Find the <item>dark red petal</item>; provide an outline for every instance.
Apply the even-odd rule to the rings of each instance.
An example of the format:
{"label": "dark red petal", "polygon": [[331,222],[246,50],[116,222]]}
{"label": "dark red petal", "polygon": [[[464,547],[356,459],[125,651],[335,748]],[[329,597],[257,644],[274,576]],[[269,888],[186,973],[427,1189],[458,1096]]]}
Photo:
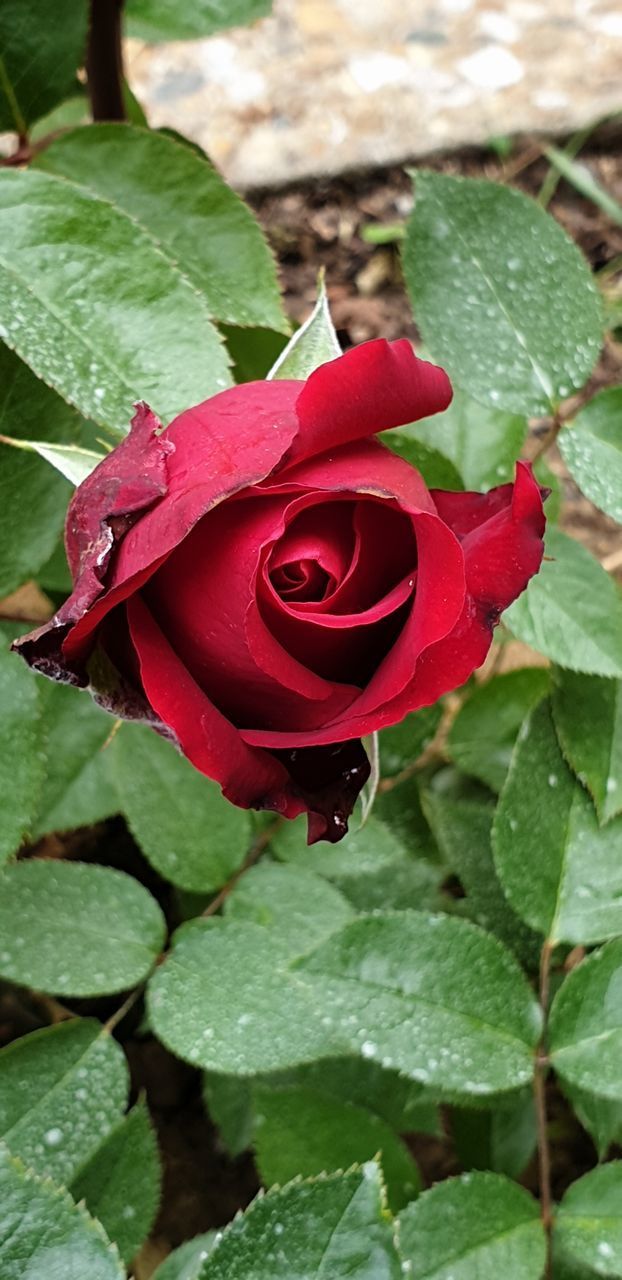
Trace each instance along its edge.
{"label": "dark red petal", "polygon": [[271,493],[316,490],[337,493],[345,491],[355,495],[369,495],[384,499],[395,499],[407,512],[426,511],[436,514],[436,506],[420,473],[405,460],[384,446],[379,440],[358,440],[331,453],[308,459],[277,474],[261,485],[262,491]]}
{"label": "dark red petal", "polygon": [[321,840],[337,843],[347,832],[349,818],[361,790],[370,775],[370,764],[361,740],[351,740],[346,742],[278,753],[285,762],[296,787],[308,807],[308,845]]}
{"label": "dark red petal", "polygon": [[288,784],[288,775],[284,766],[267,753],[250,749],[242,740],[237,730],[217,709],[196,683],[166,639],[140,596],[135,596],[126,604],[130,633],[139,660],[142,683],[149,702],[164,725],[171,729],[183,752],[196,768],[222,785],[224,794],[234,803],[242,807],[272,808],[274,799]]}
{"label": "dark red petal", "polygon": [[343,685],[338,688],[298,662],[271,633],[259,611],[256,600],[256,577],[263,545],[273,542],[283,530],[289,495],[270,497],[252,495],[221,505],[194,529],[162,566],[148,590],[149,603],[164,632],[194,678],[226,715],[237,721],[278,725],[295,723],[298,728],[313,727],[333,717],[353,700],[359,690]]}
{"label": "dark red petal", "polygon": [[68,510],[65,533],[67,554],[74,581],[73,593],[49,623],[17,641],[14,646],[31,666],[54,679],[84,685],[87,677],[80,657],[66,656],[62,643],[101,595],[113,548],[123,539],[136,517],[162,500],[167,488],[167,472],[173,445],[157,433],[160,423],[148,406],[139,403],[128,435],[95,469],[75,491]]}
{"label": "dark red petal", "polygon": [[299,432],[286,459],[287,464],[425,417],[445,409],[451,401],[452,391],[448,377],[442,369],[416,357],[406,338],[390,343],[383,339],[362,343],[340,357],[321,366],[309,377],[297,401],[297,409],[300,425]]}
{"label": "dark red petal", "polygon": [[[465,600],[464,558],[460,545],[453,534],[438,517],[424,513],[414,518],[419,550],[419,563],[415,601],[399,637],[360,696],[332,721],[308,735],[243,729],[244,739],[253,745],[272,749],[333,742],[367,734],[380,725],[395,722],[383,715],[383,707],[408,698],[420,655],[452,631],[462,614]],[[407,708],[393,719],[406,715]]]}

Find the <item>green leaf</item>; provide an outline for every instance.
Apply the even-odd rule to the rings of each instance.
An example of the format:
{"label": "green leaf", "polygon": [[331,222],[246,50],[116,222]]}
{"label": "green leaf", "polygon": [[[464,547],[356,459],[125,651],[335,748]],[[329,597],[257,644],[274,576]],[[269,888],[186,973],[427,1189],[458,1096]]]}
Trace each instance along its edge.
{"label": "green leaf", "polygon": [[354,910],[343,895],[320,876],[299,866],[285,866],[264,862],[245,874],[225,903],[224,916],[237,921],[251,921],[271,930],[278,935],[279,941],[294,956],[311,949],[354,916]]}
{"label": "green leaf", "polygon": [[544,563],[525,591],[503,615],[504,623],[516,637],[559,664],[572,670],[614,677],[622,676],[622,601],[612,579],[584,547],[555,528],[548,528],[544,553],[553,559]]}
{"label": "green leaf", "polygon": [[[4,447],[0,451],[0,541],[3,547],[0,574],[0,597],[9,594],[35,574],[51,553],[61,529],[70,492],[66,483],[51,474],[48,468],[36,457]],[[0,343],[0,442],[6,436],[17,437],[16,444],[34,434],[44,433],[47,439],[42,448],[54,448],[55,441],[74,439],[79,422],[78,415],[33,375],[28,368],[7,347]]]}
{"label": "green leaf", "polygon": [[0,1200],[2,1204],[3,1218],[0,1234],[0,1273],[5,1280],[45,1280],[53,1280],[54,1272],[64,1280],[123,1280],[124,1274],[116,1249],[110,1245],[100,1224],[91,1218],[83,1207],[75,1205],[68,1194],[50,1181],[38,1178],[18,1160],[10,1156],[5,1147],[0,1143]]}
{"label": "green leaf", "polygon": [[622,413],[622,387],[613,387],[599,393],[578,413],[575,421],[561,432],[558,440],[560,451],[574,479],[581,490],[595,505],[618,522],[622,524],[622,435],[620,428]]}
{"label": "green leaf", "polygon": [[401,1280],[401,1267],[394,1245],[392,1225],[384,1208],[378,1165],[370,1162],[361,1169],[308,1182],[297,1182],[258,1198],[226,1228],[198,1273],[197,1280],[251,1280],[291,1280],[296,1277],[318,1280],[387,1280]]}
{"label": "green leaf", "polygon": [[88,124],[90,120],[90,113],[89,102],[85,92],[75,94],[61,102],[47,114],[37,119],[30,132],[30,143],[35,143],[47,138],[51,134],[60,130]]}
{"label": "green leaf", "polygon": [[599,1161],[604,1160],[612,1143],[619,1142],[622,1135],[622,1102],[602,1098],[565,1081],[562,1087],[580,1123],[592,1138],[598,1154]]}
{"label": "green leaf", "polygon": [[[155,1032],[175,1054],[209,1070],[245,1076],[282,1070],[324,1057],[363,1056],[431,1087],[475,1096],[517,1089],[532,1077],[532,1046],[540,1027],[537,1006],[516,963],[497,941],[462,920],[405,912],[365,917],[351,922],[306,956],[293,960],[277,932],[255,924],[213,918],[182,927],[170,955],[150,982],[150,1020]],[[237,975],[234,993],[228,977],[234,969]]]}
{"label": "green leaf", "polygon": [[217,1232],[210,1231],[195,1237],[176,1248],[154,1272],[152,1280],[198,1280],[203,1262],[207,1259],[217,1240]]}
{"label": "green leaf", "polygon": [[229,385],[227,358],[206,303],[182,273],[161,252],[154,240],[118,206],[50,173],[12,169],[0,172],[0,335],[39,376],[88,417],[112,430],[126,432],[134,401],[144,398],[164,421]]}
{"label": "green leaf", "polygon": [[496,935],[517,957],[525,967],[537,969],[542,942],[523,922],[513,909],[504,894],[494,864],[491,842],[493,811],[489,805],[465,800],[453,800],[430,790],[425,795],[425,809],[441,849],[451,870],[458,876],[466,895],[462,902],[465,913],[477,924]]}
{"label": "green leaf", "polygon": [[127,1102],[129,1082],[125,1057],[119,1045],[95,1019],[75,1019],[36,1031],[15,1041],[0,1052],[0,1137],[14,1156],[18,1156],[35,1172],[67,1185],[97,1149],[121,1118]]}
{"label": "green leaf", "polygon": [[441,720],[442,708],[439,702],[406,716],[399,724],[382,730],[380,734],[381,777],[393,777],[413,763],[432,742]]}
{"label": "green leaf", "polygon": [[464,486],[460,473],[445,451],[441,451],[427,443],[423,443],[420,439],[416,439],[405,430],[396,430],[382,433],[382,442],[421,472],[428,487],[449,490],[463,490]]}
{"label": "green leaf", "polygon": [[78,188],[106,201],[128,217],[152,237],[172,268],[176,264],[204,300],[212,317],[232,324],[288,331],[280,300],[274,261],[261,230],[249,208],[226,183],[206,158],[167,135],[132,125],[99,123],[61,136],[37,156],[36,167],[67,179]]}
{"label": "green leaf", "polygon": [[499,792],[504,783],[517,733],[525,717],[532,707],[546,695],[550,685],[550,674],[546,669],[533,667],[509,672],[475,688],[461,708],[452,724],[447,741],[447,754],[461,769],[482,781],[494,791]]}
{"label": "green leaf", "polygon": [[551,1009],[549,1046],[553,1065],[563,1080],[604,1098],[622,1102],[622,940],[618,939],[593,952],[567,976],[556,996]]}
{"label": "green leaf", "polygon": [[557,1211],[555,1229],[556,1236],[562,1249],[601,1277],[622,1277],[622,1161],[614,1161],[591,1171],[570,1186],[565,1193]]}
{"label": "green leaf", "polygon": [[[448,409],[432,418],[424,418],[402,430],[399,434],[439,450],[451,463],[468,489],[483,490],[513,480],[516,460],[521,451],[527,431],[527,422],[525,417],[482,404],[458,389],[454,389],[454,396]],[[439,483],[434,488],[456,487]]]}
{"label": "green leaf", "polygon": [[386,1186],[389,1207],[395,1213],[422,1189],[418,1169],[405,1147],[389,1126],[371,1112],[359,1106],[327,1098],[311,1090],[302,1088],[264,1089],[259,1087],[254,1090],[256,1108],[255,1153],[260,1176],[265,1185],[284,1184],[297,1176],[310,1177],[321,1173],[348,1169],[354,1164],[379,1156]]}
{"label": "green leaf", "polygon": [[164,878],[189,891],[209,892],[222,886],[240,866],[251,843],[252,831],[249,814],[226,801],[217,785],[195,770],[173,745],[146,727],[124,725],[110,747],[114,762],[114,771],[123,809],[134,837],[150,862]]}
{"label": "green leaf", "polygon": [[197,0],[190,6],[179,6],[176,0],[128,0],[127,16],[130,33],[149,41],[161,41],[203,38],[223,29],[244,25],[256,21],[270,12],[271,0]]}
{"label": "green leaf", "polygon": [[[386,797],[378,797],[376,810],[363,827],[351,830],[337,847],[319,843],[310,848],[306,843],[305,825],[302,821],[290,822],[279,829],[270,846],[275,856],[294,865],[307,868],[331,881],[359,911],[377,908],[433,907],[438,905],[438,892],[441,876],[440,870],[418,855],[427,853],[425,838],[412,831],[407,837],[376,815],[386,803]],[[412,785],[408,789],[417,806],[418,799]]]}
{"label": "green leaf", "polygon": [[417,321],[427,347],[459,387],[483,403],[518,414],[545,415],[574,390],[583,387],[597,359],[602,340],[602,306],[589,269],[580,252],[558,224],[524,194],[507,186],[424,171],[415,171],[416,201],[405,244],[404,267]]}
{"label": "green leaf", "polygon": [[164,941],[165,925],[159,906],[144,887],[126,873],[102,866],[47,860],[28,860],[6,868],[0,877],[0,975],[16,983],[60,995],[92,996],[126,990],[141,981],[153,966]]}
{"label": "green leaf", "polygon": [[41,7],[40,0],[4,0],[0,10],[0,129],[26,134],[30,124],[78,89],[77,70],[84,62],[88,15],[87,0],[55,0],[53,8]]}
{"label": "green leaf", "polygon": [[253,1128],[253,1091],[257,1083],[263,1088],[307,1090],[342,1104],[354,1104],[382,1120],[396,1133],[417,1132],[440,1136],[438,1113],[424,1088],[368,1059],[362,1058],[342,1058],[338,1059],[324,1059],[291,1070],[258,1077],[252,1082],[244,1078],[208,1072],[204,1076],[204,1099],[209,1112],[230,1154],[235,1157],[251,1145]]}
{"label": "green leaf", "polygon": [[561,671],[553,691],[553,709],[556,728],[564,754],[573,770],[588,789],[594,801],[600,822],[604,824],[622,810],[622,682],[595,676],[577,675],[568,671]]}
{"label": "green leaf", "polygon": [[600,829],[591,800],[567,767],[559,746],[548,702],[534,709],[521,732],[495,817],[493,840],[496,868],[507,898],[519,916],[553,943],[563,942],[590,944],[622,933],[622,866],[620,858],[622,819]]}
{"label": "green leaf", "polygon": [[88,695],[71,687],[48,683],[42,688],[43,712],[42,726],[46,757],[45,777],[32,833],[35,839],[49,832],[63,831],[95,823],[118,812],[121,805],[112,774],[110,751],[102,749],[109,738],[113,724],[110,716],[98,707]]}
{"label": "green leaf", "polygon": [[320,277],[317,302],[311,314],[290,340],[267,375],[268,379],[305,379],[319,366],[338,357],[342,354],[330,313],[324,281]]}
{"label": "green leaf", "polygon": [[35,817],[43,777],[44,759],[41,749],[41,704],[39,683],[17,656],[9,651],[9,645],[14,634],[8,627],[0,626],[0,794],[2,798],[2,821],[0,825],[0,867],[19,847],[23,838],[31,828]]}
{"label": "green leaf", "polygon": [[0,434],[0,443],[26,452],[35,453],[54,468],[75,487],[88,477],[105,455],[74,445],[50,444],[41,441],[29,440],[20,440]]}
{"label": "green leaf", "polygon": [[146,1105],[140,1101],[107,1138],[73,1182],[70,1189],[76,1202],[84,1202],[88,1211],[101,1223],[108,1237],[115,1243],[124,1262],[129,1265],[151,1230],[158,1207],[160,1194],[160,1170],[157,1144]]}
{"label": "green leaf", "polygon": [[449,1280],[450,1275],[456,1280],[495,1280],[504,1275],[512,1276],[512,1280],[540,1280],[546,1262],[546,1243],[537,1203],[527,1191],[498,1174],[480,1172],[446,1180],[425,1193],[401,1213],[399,1225],[399,1247],[414,1280]]}
{"label": "green leaf", "polygon": [[530,1090],[519,1095],[512,1103],[496,1107],[491,1110],[451,1108],[451,1131],[459,1161],[464,1169],[488,1170],[516,1179],[521,1176],[536,1150],[537,1142],[537,1129],[533,1097]]}
{"label": "green leaf", "polygon": [[233,363],[233,374],[236,384],[263,379],[287,344],[287,337],[281,332],[260,328],[251,329],[228,325],[222,323],[218,326],[223,335]]}

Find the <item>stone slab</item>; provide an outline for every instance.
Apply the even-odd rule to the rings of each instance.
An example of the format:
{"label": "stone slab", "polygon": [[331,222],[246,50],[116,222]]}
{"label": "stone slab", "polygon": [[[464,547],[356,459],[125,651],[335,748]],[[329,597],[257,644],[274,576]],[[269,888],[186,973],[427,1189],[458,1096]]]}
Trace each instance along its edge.
{"label": "stone slab", "polygon": [[253,26],[199,41],[154,45],[128,40],[129,78],[153,125],[171,125],[200,143],[234,186],[243,189],[280,185],[295,180],[415,159],[436,150],[486,142],[491,136],[528,132],[563,133],[622,109],[622,5],[619,0],[275,0],[273,15]]}

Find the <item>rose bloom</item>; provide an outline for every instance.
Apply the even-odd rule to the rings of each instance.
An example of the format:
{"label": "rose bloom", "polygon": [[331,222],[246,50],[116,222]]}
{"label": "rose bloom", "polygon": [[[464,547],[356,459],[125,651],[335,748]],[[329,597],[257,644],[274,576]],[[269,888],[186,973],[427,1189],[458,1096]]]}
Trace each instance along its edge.
{"label": "rose bloom", "polygon": [[290,818],[306,811],[310,840],[339,840],[370,767],[360,738],[399,720],[463,683],[485,659],[500,612],[522,592],[543,558],[543,494],[526,463],[518,463],[515,482],[481,493],[430,491],[418,471],[379,442],[377,433],[444,410],[452,395],[445,371],[416,357],[407,340],[368,342],[317,369],[307,380],[259,381],[232,388],[181,414],[164,432],[148,406],[139,404],[129,436],[99,464],[73,495],[67,516],[66,547],[74,585],[72,595],[50,622],[15,645],[32,666],[51,678],[90,688],[97,701],[118,716],[147,721],[173,741],[198,770],[221,784],[225,797],[239,806],[273,810]]}

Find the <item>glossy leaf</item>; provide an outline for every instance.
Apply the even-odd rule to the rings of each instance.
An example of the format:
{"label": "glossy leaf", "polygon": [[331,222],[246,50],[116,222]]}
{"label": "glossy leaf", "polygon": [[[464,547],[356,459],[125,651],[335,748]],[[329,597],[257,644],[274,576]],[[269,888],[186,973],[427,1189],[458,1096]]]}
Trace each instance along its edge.
{"label": "glossy leaf", "polygon": [[[495,940],[463,921],[408,912],[359,918],[332,935],[315,950],[294,961],[276,932],[256,924],[214,919],[193,923],[180,929],[172,952],[150,981],[150,1020],[157,1035],[179,1056],[210,1070],[245,1076],[282,1070],[323,1057],[357,1055],[396,1069],[414,1081],[467,1095],[484,1095],[518,1088],[532,1077],[531,1047],[538,1033],[538,1012],[528,987],[513,959]],[[233,994],[227,977],[234,968],[237,976]]]}
{"label": "glossy leaf", "polygon": [[112,773],[110,750],[104,748],[110,737],[114,722],[88,695],[71,687],[46,683],[41,690],[43,705],[42,733],[46,758],[45,776],[32,832],[34,839],[49,832],[62,832],[76,827],[91,825],[119,811],[120,804]]}
{"label": "glossy leaf", "polygon": [[230,382],[226,354],[210,318],[208,306],[179,269],[167,260],[149,235],[119,207],[60,177],[32,170],[5,169],[0,175],[0,335],[36,373],[86,416],[115,431],[127,432],[134,402],[144,398],[163,421],[226,387]]}
{"label": "glossy leaf", "polygon": [[318,288],[318,297],[314,309],[302,326],[298,329],[280,355],[268,374],[268,379],[305,379],[320,365],[338,357],[342,354],[330,313],[327,295],[323,279],[321,279]]}
{"label": "glossy leaf", "polygon": [[3,1228],[0,1232],[0,1272],[3,1280],[40,1280],[52,1280],[51,1266],[66,1280],[124,1280],[124,1272],[116,1249],[109,1243],[102,1227],[80,1206],[76,1206],[68,1194],[48,1180],[42,1180],[9,1154],[4,1145],[0,1143],[0,1200],[3,1212]]}
{"label": "glossy leaf", "polygon": [[147,41],[161,41],[203,38],[223,29],[243,25],[256,21],[270,12],[271,0],[197,0],[190,6],[179,6],[175,0],[128,0],[127,13],[130,32]]}
{"label": "glossy leaf", "polygon": [[529,198],[509,186],[418,170],[414,173],[416,200],[405,244],[404,267],[418,325],[433,358],[444,366],[455,384],[483,403],[515,414],[545,415],[568,394],[584,385],[597,359],[602,340],[602,312],[599,297],[584,258],[559,225]]}
{"label": "glossy leaf", "polygon": [[393,1230],[384,1208],[378,1166],[371,1162],[361,1169],[311,1182],[296,1182],[254,1200],[247,1210],[227,1227],[199,1271],[197,1280],[256,1280],[292,1280],[293,1276],[338,1280],[388,1280],[401,1280],[401,1270],[393,1239]]}
{"label": "glossy leaf", "polygon": [[[440,450],[431,444],[415,437],[406,430],[385,431],[382,435],[382,442],[394,452],[403,457],[422,474],[428,487],[452,490],[461,490],[465,487],[460,473],[447,454],[447,450]],[[440,442],[430,434],[430,442],[433,438],[437,446]],[[417,428],[411,428],[412,432]]]}
{"label": "glossy leaf", "polygon": [[272,931],[294,957],[311,949],[354,916],[354,910],[342,894],[320,876],[299,866],[285,866],[265,862],[246,873],[225,902],[224,913],[227,918],[239,921],[252,921]]}
{"label": "glossy leaf", "polygon": [[234,324],[288,330],[280,301],[274,262],[260,228],[247,205],[225,182],[206,157],[167,135],[132,125],[98,124],[62,135],[38,155],[36,166],[61,177],[107,201],[138,224],[156,241],[159,249],[173,267],[177,265],[204,300],[212,317]]}
{"label": "glossy leaf", "polygon": [[591,1171],[570,1186],[565,1193],[557,1212],[555,1228],[556,1236],[562,1249],[594,1272],[597,1276],[622,1277],[622,1161],[614,1161]]}
{"label": "glossy leaf", "polygon": [[452,1108],[450,1120],[451,1131],[459,1161],[463,1169],[487,1170],[518,1179],[532,1158],[537,1147],[537,1125],[532,1092],[528,1090],[520,1094],[513,1100],[490,1110]]}
{"label": "glossy leaf", "polygon": [[29,125],[77,90],[77,69],[84,64],[88,15],[88,0],[55,0],[53,8],[41,7],[39,0],[4,0],[0,9],[0,129],[27,135]]}
{"label": "glossy leaf", "polygon": [[[384,795],[378,797],[374,813],[363,827],[355,828],[335,847],[320,843],[310,848],[306,844],[305,824],[299,821],[282,826],[271,843],[275,856],[294,865],[310,869],[330,880],[358,910],[364,911],[378,908],[434,907],[438,905],[438,892],[441,876],[439,869],[426,860],[430,839],[429,832],[423,833],[411,830],[407,837],[397,827],[397,819],[392,824],[376,815],[385,810],[386,801]],[[410,790],[418,807],[418,801],[411,785]]]}
{"label": "glossy leaf", "polygon": [[[532,713],[521,732],[495,818],[493,837],[496,868],[505,892],[515,911],[533,928],[544,934],[551,942],[590,943],[605,940],[622,932],[622,865],[620,859],[622,820],[599,829],[593,804],[564,761],[555,732],[549,704],[544,702]],[[525,822],[525,806],[528,801],[530,819]]]}
{"label": "glossy leaf", "polygon": [[552,1005],[550,1023],[550,1048],[553,1065],[564,1080],[601,1097],[622,1102],[622,940],[617,939],[594,951],[568,975],[558,992]]}
{"label": "glossy leaf", "polygon": [[251,844],[252,830],[248,812],[236,808],[224,799],[218,786],[194,769],[173,745],[146,727],[123,725],[111,746],[115,776],[123,809],[133,834],[149,861],[164,878],[191,892],[209,892],[222,886],[241,864]]}
{"label": "glossy leaf", "polygon": [[622,415],[622,387],[613,387],[599,393],[578,413],[573,423],[561,432],[559,439],[560,451],[574,479],[581,490],[595,505],[618,522],[622,524],[622,433],[620,426]]}
{"label": "glossy leaf", "polygon": [[622,600],[612,579],[584,547],[555,528],[549,528],[546,540],[546,553],[551,559],[545,562],[526,590],[503,615],[503,621],[516,637],[561,665],[572,670],[614,677],[622,676]]}
{"label": "glossy leaf", "polygon": [[606,823],[622,810],[622,680],[613,680],[595,676],[577,675],[567,670],[559,673],[553,694],[553,709],[556,728],[565,757],[576,774],[588,789],[594,801],[601,822]]}
{"label": "glossy leaf", "polygon": [[18,1156],[36,1173],[50,1177],[61,1184],[68,1185],[118,1123],[126,1106],[129,1086],[128,1072],[123,1052],[118,1044],[95,1019],[73,1019],[32,1033],[15,1041],[0,1052],[0,1137],[14,1156]]}
{"label": "glossy leaf", "polygon": [[[454,396],[450,405],[443,413],[421,420],[402,430],[400,434],[438,450],[453,464],[467,489],[484,490],[513,480],[516,460],[521,451],[527,430],[527,422],[524,416],[503,411],[490,405],[484,405],[454,386]],[[455,487],[436,482],[432,487]]]}
{"label": "glossy leaf", "polygon": [[131,876],[108,867],[49,860],[27,860],[5,869],[0,878],[0,975],[19,984],[60,995],[91,996],[124,990],[141,981],[153,966],[164,941],[165,927],[161,910],[146,889]]}
{"label": "glossy leaf", "polygon": [[115,1243],[124,1262],[129,1265],[151,1230],[158,1206],[160,1193],[160,1170],[157,1144],[145,1103],[139,1102],[107,1138],[73,1182],[70,1189],[76,1202],[84,1202],[88,1211],[100,1222],[109,1238]]}
{"label": "glossy leaf", "polygon": [[380,737],[381,777],[393,777],[412,764],[432,742],[441,720],[442,709],[439,702],[407,716],[399,724],[381,730]]}
{"label": "glossy leaf", "polygon": [[156,1270],[153,1274],[153,1280],[198,1280],[202,1265],[209,1255],[217,1241],[217,1232],[209,1231],[193,1238],[175,1249]]}
{"label": "glossy leaf", "polygon": [[399,1225],[399,1248],[404,1259],[410,1263],[409,1274],[416,1280],[449,1280],[450,1273],[457,1280],[498,1280],[501,1275],[511,1276],[513,1280],[541,1280],[546,1258],[546,1243],[537,1203],[523,1188],[496,1174],[481,1172],[446,1180],[425,1193],[401,1213]]}
{"label": "glossy leaf", "polygon": [[325,1097],[308,1089],[284,1088],[280,1089],[258,1088],[254,1091],[255,1107],[255,1156],[262,1180],[266,1186],[282,1185],[299,1175],[307,1177],[322,1173],[349,1169],[353,1164],[379,1157],[386,1188],[389,1207],[396,1212],[421,1189],[418,1169],[407,1149],[389,1126],[371,1112],[359,1106]]}
{"label": "glossy leaf", "polygon": [[604,1160],[613,1141],[619,1143],[622,1133],[622,1102],[600,1097],[576,1086],[563,1081],[564,1092],[583,1128],[590,1134],[596,1148],[600,1162]]}
{"label": "glossy leaf", "polygon": [[475,689],[461,707],[451,726],[447,742],[447,750],[450,757],[462,770],[478,778],[496,792],[501,790],[506,777],[517,733],[528,712],[548,691],[551,676],[546,669],[533,667],[512,671],[495,678]]}
{"label": "glossy leaf", "polygon": [[438,1112],[433,1102],[429,1101],[427,1090],[391,1070],[386,1069],[369,1059],[349,1057],[338,1059],[324,1059],[287,1071],[259,1077],[254,1080],[208,1072],[204,1077],[204,1098],[208,1109],[230,1154],[234,1156],[249,1147],[252,1141],[255,1087],[309,1091],[340,1104],[352,1104],[371,1113],[397,1133],[416,1132],[440,1136]]}
{"label": "glossy leaf", "polygon": [[55,469],[74,486],[78,486],[95,468],[105,455],[74,445],[50,444],[43,441],[29,440],[19,440],[6,436],[0,436],[0,443],[28,453],[35,453]]}
{"label": "glossy leaf", "polygon": [[75,437],[79,422],[78,415],[33,375],[26,365],[7,347],[0,343],[0,540],[2,547],[0,574],[0,597],[11,593],[36,573],[50,555],[61,530],[71,490],[59,477],[55,477],[40,458],[2,443],[4,437],[15,437],[18,444],[36,434],[45,436],[43,447],[52,449],[60,441],[70,442]]}
{"label": "glossy leaf", "polygon": [[525,967],[537,969],[542,941],[524,923],[514,910],[505,896],[494,864],[491,842],[493,811],[490,805],[473,801],[452,799],[431,790],[425,795],[425,809],[448,866],[459,879],[466,895],[458,904],[467,916],[483,928],[493,933],[513,952]]}
{"label": "glossy leaf", "polygon": [[0,705],[2,712],[0,719],[0,793],[2,797],[2,821],[0,825],[0,867],[19,847],[23,838],[31,829],[35,818],[43,778],[44,760],[41,747],[41,723],[42,707],[38,682],[19,659],[8,650],[15,632],[7,626],[0,626]]}

